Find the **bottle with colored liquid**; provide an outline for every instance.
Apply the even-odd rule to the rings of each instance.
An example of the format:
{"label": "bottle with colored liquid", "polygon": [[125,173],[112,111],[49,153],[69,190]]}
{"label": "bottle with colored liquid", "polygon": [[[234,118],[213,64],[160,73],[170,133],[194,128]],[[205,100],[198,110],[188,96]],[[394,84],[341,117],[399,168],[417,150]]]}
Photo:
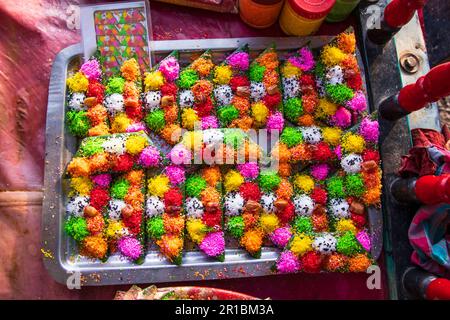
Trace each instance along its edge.
{"label": "bottle with colored liquid", "polygon": [[279,18],[279,23],[281,28],[286,35],[303,36],[313,35],[319,28],[332,8],[336,0],[286,0]]}
{"label": "bottle with colored liquid", "polygon": [[328,22],[339,22],[345,20],[350,14],[357,6],[359,4],[360,0],[336,0],[336,2],[329,14],[327,15],[326,20]]}
{"label": "bottle with colored liquid", "polygon": [[247,24],[255,28],[265,28],[269,27],[274,24],[277,20],[280,12],[283,5],[283,0],[239,0],[239,11],[241,19]]}

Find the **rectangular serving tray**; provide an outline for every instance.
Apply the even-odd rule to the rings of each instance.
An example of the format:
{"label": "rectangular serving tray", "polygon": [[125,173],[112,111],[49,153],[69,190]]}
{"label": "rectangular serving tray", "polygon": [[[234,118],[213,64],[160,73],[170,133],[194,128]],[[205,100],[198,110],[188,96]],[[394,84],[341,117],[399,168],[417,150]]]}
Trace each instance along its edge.
{"label": "rectangular serving tray", "polygon": [[[69,72],[75,70],[81,64],[83,49],[80,43],[66,48],[59,52],[52,67],[49,89],[46,130],[46,146],[42,234],[42,248],[44,263],[51,276],[59,283],[67,284],[68,279],[73,279],[72,274],[76,273],[81,276],[81,286],[169,282],[261,276],[273,274],[271,268],[279,254],[279,250],[272,247],[263,247],[260,259],[251,258],[244,250],[236,248],[226,249],[224,262],[213,261],[194,249],[187,249],[183,255],[183,262],[181,266],[172,265],[164,259],[155,247],[149,247],[144,263],[139,266],[113,255],[104,263],[83,258],[78,255],[75,243],[66,236],[63,230],[66,197],[63,177],[68,163],[76,151],[77,139],[66,133],[65,122],[66,77]],[[252,57],[275,42],[278,51],[286,51],[299,48],[308,43],[311,48],[318,48],[328,43],[333,38],[329,36],[313,36],[300,38],[293,37],[273,38],[264,37],[258,38],[244,38],[154,41],[150,42],[153,64],[173,50],[180,50],[180,61],[183,66],[187,65],[193,52],[211,49],[216,63],[233,50],[246,43],[250,46]],[[376,260],[380,255],[382,244],[382,219],[381,212],[372,208],[369,212],[369,227],[373,242],[372,255]],[[357,55],[363,79],[365,79],[363,65],[359,51]]]}

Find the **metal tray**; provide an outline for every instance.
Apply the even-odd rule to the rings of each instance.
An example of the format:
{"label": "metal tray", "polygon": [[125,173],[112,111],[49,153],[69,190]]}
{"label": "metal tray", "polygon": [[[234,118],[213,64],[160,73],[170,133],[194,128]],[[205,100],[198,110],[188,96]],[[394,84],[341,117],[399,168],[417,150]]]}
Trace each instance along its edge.
{"label": "metal tray", "polygon": [[[204,256],[201,252],[194,250],[186,250],[183,256],[183,263],[180,267],[173,265],[163,259],[155,248],[149,247],[144,263],[139,265],[123,260],[116,256],[111,256],[106,263],[85,259],[77,256],[74,242],[67,237],[63,231],[65,193],[63,177],[65,168],[76,150],[78,140],[66,133],[64,118],[66,90],[66,79],[68,72],[77,68],[81,62],[83,49],[80,43],[66,48],[59,52],[52,67],[49,89],[46,130],[46,147],[42,228],[42,248],[44,263],[51,276],[58,282],[66,284],[72,274],[77,273],[81,278],[81,285],[103,285],[201,280],[261,276],[273,274],[271,268],[279,254],[279,250],[272,247],[263,247],[260,259],[251,258],[244,250],[236,248],[227,248],[225,262],[214,261]],[[173,50],[180,50],[180,63],[186,66],[193,52],[212,48],[214,58],[218,63],[227,53],[248,42],[253,56],[273,43],[277,43],[277,50],[282,52],[298,48],[308,43],[313,48],[318,48],[328,43],[333,38],[329,36],[315,36],[300,38],[291,37],[275,38],[248,38],[155,41],[150,42],[153,63]],[[381,251],[382,241],[382,217],[380,211],[372,209],[369,212],[369,226],[373,240],[372,256],[377,259]],[[358,58],[363,78],[364,72],[362,61],[358,52]]]}

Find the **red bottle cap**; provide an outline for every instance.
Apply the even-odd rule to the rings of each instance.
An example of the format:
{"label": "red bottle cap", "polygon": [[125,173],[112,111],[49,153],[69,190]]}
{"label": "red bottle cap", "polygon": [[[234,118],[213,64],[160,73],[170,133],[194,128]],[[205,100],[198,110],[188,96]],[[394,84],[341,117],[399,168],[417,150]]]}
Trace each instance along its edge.
{"label": "red bottle cap", "polygon": [[335,3],[335,0],[288,0],[289,4],[296,13],[305,18],[313,20],[319,19],[325,17],[331,10]]}

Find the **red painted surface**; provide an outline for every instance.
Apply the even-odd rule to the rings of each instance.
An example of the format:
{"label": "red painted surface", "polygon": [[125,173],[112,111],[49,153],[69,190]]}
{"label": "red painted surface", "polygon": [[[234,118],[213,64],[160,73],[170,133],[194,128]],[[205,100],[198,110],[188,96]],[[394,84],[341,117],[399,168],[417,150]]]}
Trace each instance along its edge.
{"label": "red painted surface", "polygon": [[427,103],[434,102],[446,96],[450,95],[450,61],[439,65],[433,68],[425,75],[421,77],[414,83],[406,86],[399,91],[398,102],[402,108],[410,112],[418,110],[424,107]]}
{"label": "red painted surface", "polygon": [[433,176],[429,175],[421,177],[416,181],[416,185],[415,192],[417,197],[422,203],[427,204],[450,203],[450,175],[438,176]]}
{"label": "red painted surface", "polygon": [[396,28],[401,27],[408,23],[414,15],[415,11],[421,8],[425,5],[426,0],[392,0],[386,7],[384,11],[384,19],[387,24],[391,27]]}
{"label": "red painted surface", "polygon": [[428,287],[427,286],[426,295],[427,299],[432,300],[450,300],[450,280],[442,278],[438,278],[430,283]]}
{"label": "red painted surface", "polygon": [[[75,1],[34,0],[30,1],[0,1],[0,71],[0,132],[2,139],[0,146],[0,190],[23,191],[41,191],[43,183],[45,142],[45,122],[50,69],[55,56],[61,49],[80,41],[80,31],[67,28],[67,21],[70,15],[67,11],[70,4],[80,4]],[[117,290],[128,290],[129,286],[90,287],[79,290],[69,290],[63,285],[57,284],[47,273],[42,262],[40,227],[42,211],[40,204],[0,204],[0,295],[0,299],[112,299]],[[383,273],[382,290],[368,290],[366,284],[368,274],[304,274],[208,281],[193,281],[178,283],[158,284],[159,287],[182,285],[216,287],[240,292],[262,298],[270,297],[274,299],[385,299],[387,288]],[[272,28],[258,31],[249,27],[240,21],[238,15],[215,13],[152,2],[153,39],[174,39],[263,36],[283,36],[277,24]],[[349,20],[335,25],[324,23],[318,34],[338,34],[354,21]]]}

